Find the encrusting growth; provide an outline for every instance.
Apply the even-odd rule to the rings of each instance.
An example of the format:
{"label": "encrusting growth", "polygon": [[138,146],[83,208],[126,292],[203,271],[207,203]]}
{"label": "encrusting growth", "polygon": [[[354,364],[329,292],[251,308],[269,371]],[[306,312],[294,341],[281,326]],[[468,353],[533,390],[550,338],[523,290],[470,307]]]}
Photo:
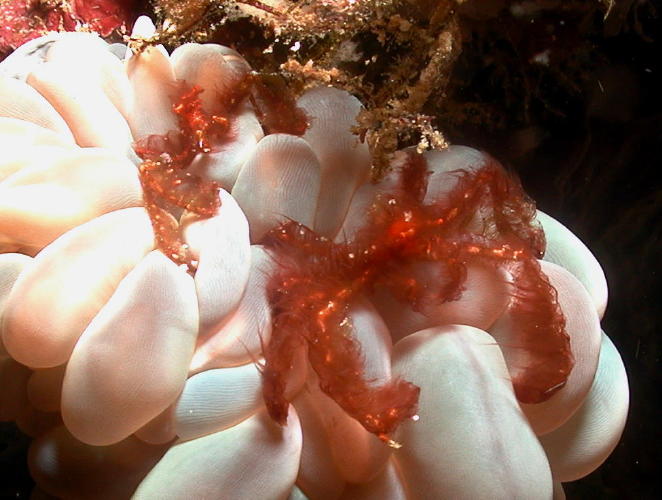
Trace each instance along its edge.
{"label": "encrusting growth", "polygon": [[[429,205],[422,204],[427,186],[427,165],[422,155],[411,152],[402,170],[398,190],[377,198],[371,209],[364,227],[350,243],[335,243],[292,220],[269,232],[262,241],[272,252],[280,267],[267,286],[272,310],[272,336],[264,351],[263,392],[270,416],[283,425],[289,408],[284,392],[295,351],[304,344],[307,348],[309,360],[320,380],[320,388],[369,431],[390,444],[394,444],[390,436],[402,421],[416,415],[419,388],[398,378],[378,387],[364,379],[360,349],[352,334],[348,311],[358,296],[383,286],[416,310],[426,303],[440,303],[458,299],[462,293],[468,263],[483,262],[507,270],[512,277],[512,298],[510,306],[519,347],[529,353],[529,366],[519,367],[513,382],[518,400],[528,403],[542,402],[563,386],[574,364],[564,320],[553,288],[535,260],[543,255],[545,243],[543,231],[534,222],[535,208],[518,183],[494,161],[475,171],[456,171],[457,183],[447,197]],[[424,287],[407,271],[411,262],[436,262],[450,279],[436,290]],[[478,218],[479,230],[474,229]]]}

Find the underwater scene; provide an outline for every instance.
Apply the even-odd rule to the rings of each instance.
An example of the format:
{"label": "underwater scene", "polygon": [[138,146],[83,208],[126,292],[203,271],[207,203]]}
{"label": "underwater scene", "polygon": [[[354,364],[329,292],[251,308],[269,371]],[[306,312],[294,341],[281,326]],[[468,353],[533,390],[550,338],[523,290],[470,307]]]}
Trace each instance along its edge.
{"label": "underwater scene", "polygon": [[650,0],[0,0],[0,499],[231,499],[334,500],[659,498],[660,384],[658,326],[661,187],[653,173],[662,162],[661,7]]}

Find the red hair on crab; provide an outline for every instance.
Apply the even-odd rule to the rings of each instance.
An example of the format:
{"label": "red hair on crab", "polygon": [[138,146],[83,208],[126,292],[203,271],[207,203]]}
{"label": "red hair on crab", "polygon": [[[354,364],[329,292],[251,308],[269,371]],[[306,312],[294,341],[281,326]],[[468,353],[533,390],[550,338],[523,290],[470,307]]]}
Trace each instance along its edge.
{"label": "red hair on crab", "polygon": [[[527,350],[533,361],[512,380],[519,401],[530,403],[543,402],[563,386],[574,364],[564,320],[554,290],[536,260],[543,255],[545,243],[543,231],[534,221],[535,207],[517,182],[494,159],[476,171],[456,172],[457,184],[445,198],[429,205],[422,204],[427,186],[427,165],[422,155],[410,153],[401,173],[399,186],[394,192],[378,198],[371,209],[364,227],[350,243],[335,243],[294,221],[289,221],[267,233],[262,242],[271,250],[280,268],[267,285],[272,311],[272,336],[264,351],[263,392],[270,416],[283,425],[289,404],[284,395],[287,378],[297,347],[307,346],[309,362],[319,377],[321,389],[370,432],[395,446],[390,436],[402,421],[416,414],[420,388],[398,378],[375,388],[363,376],[360,348],[352,334],[347,312],[358,296],[378,286],[387,288],[397,297],[417,310],[424,303],[438,303],[457,299],[462,295],[467,263],[479,261],[509,271],[512,277],[512,298],[510,307],[522,348]],[[424,287],[404,271],[412,261],[437,262],[451,279],[436,291]],[[469,230],[480,210],[480,230]]]}

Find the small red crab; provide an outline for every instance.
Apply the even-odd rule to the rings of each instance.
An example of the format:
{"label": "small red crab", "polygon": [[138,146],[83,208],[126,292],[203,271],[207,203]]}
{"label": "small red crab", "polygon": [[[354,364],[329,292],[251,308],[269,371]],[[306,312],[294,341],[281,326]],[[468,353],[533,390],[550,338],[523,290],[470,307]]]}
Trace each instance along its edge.
{"label": "small red crab", "polygon": [[145,206],[153,225],[157,247],[175,263],[186,266],[189,272],[194,273],[196,264],[181,237],[179,223],[167,210],[169,204],[205,217],[212,216],[220,206],[219,185],[213,181],[206,180],[190,172],[188,168],[197,154],[211,152],[210,142],[214,136],[220,136],[228,132],[228,120],[220,116],[211,116],[204,112],[199,97],[201,88],[183,86],[179,96],[174,102],[172,108],[178,119],[179,130],[171,132],[164,136],[150,136],[138,142],[135,147],[136,152],[143,160],[139,168]]}
{"label": "small red crab", "polygon": [[[494,160],[474,172],[458,171],[456,185],[444,200],[428,205],[421,203],[426,191],[428,174],[424,157],[411,152],[401,171],[400,185],[394,192],[378,198],[371,208],[364,228],[350,243],[335,243],[294,221],[287,222],[267,234],[262,242],[273,252],[280,269],[272,278],[268,287],[273,319],[272,337],[264,349],[263,392],[270,416],[283,425],[288,412],[288,402],[284,395],[288,372],[292,369],[294,354],[301,345],[307,346],[309,362],[319,377],[321,389],[370,432],[395,446],[390,436],[402,421],[416,415],[419,388],[398,378],[377,388],[364,379],[359,345],[353,337],[348,314],[350,307],[359,296],[383,286],[415,309],[430,301],[439,303],[458,299],[462,294],[467,264],[479,261],[508,271],[512,277],[511,311],[516,320],[521,347],[528,350],[534,361],[512,380],[518,400],[527,403],[543,402],[563,386],[574,364],[564,318],[556,298],[556,292],[540,269],[537,259],[543,256],[545,243],[544,234],[534,221],[535,208],[518,183]],[[414,261],[436,262],[450,279],[444,286],[432,291],[421,286],[417,279],[402,272]],[[468,230],[480,210],[481,231]]]}
{"label": "small red crab", "polygon": [[306,131],[307,117],[295,104],[289,93],[285,92],[281,80],[255,73],[248,73],[235,87],[223,108],[223,115],[212,115],[204,111],[200,97],[204,89],[181,82],[178,94],[173,99],[172,109],[178,120],[178,129],[165,135],[152,135],[137,141],[133,149],[143,161],[139,168],[145,206],[153,225],[157,247],[178,265],[185,265],[189,272],[193,274],[197,266],[182,238],[178,221],[171,214],[173,206],[205,217],[213,216],[220,207],[219,184],[191,172],[190,167],[197,155],[211,153],[214,145],[220,144],[232,136],[232,121],[235,117],[237,106],[245,99],[250,99],[263,126],[270,133],[283,132],[300,135]]}

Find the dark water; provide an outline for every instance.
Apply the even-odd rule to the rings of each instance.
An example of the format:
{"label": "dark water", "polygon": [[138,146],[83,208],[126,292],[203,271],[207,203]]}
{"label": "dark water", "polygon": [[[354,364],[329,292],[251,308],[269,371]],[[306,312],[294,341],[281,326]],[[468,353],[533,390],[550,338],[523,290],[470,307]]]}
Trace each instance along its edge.
{"label": "dark water", "polygon": [[[510,114],[512,123],[499,132],[487,134],[485,125],[458,127],[453,133],[455,141],[483,148],[519,172],[526,190],[537,200],[540,208],[561,221],[587,244],[604,268],[609,286],[609,304],[602,326],[620,351],[629,377],[631,401],[629,418],[620,444],[602,467],[582,480],[564,486],[568,498],[660,498],[662,494],[661,472],[660,349],[660,268],[662,220],[662,183],[658,180],[662,162],[662,6],[649,2],[635,2],[619,29],[604,24],[601,18],[582,19],[567,12],[539,16],[534,23],[513,22],[496,37],[502,45],[491,45],[492,54],[510,60],[510,71],[524,76],[507,81],[526,96],[526,104],[500,101],[496,109]],[[472,101],[488,102],[496,96],[508,97],[503,89],[504,78],[495,78],[491,87],[489,74],[484,74],[478,92],[468,77],[466,86],[457,90],[457,95]],[[539,69],[521,62],[525,55],[548,50],[552,67]],[[459,65],[471,69],[475,56],[485,56],[475,42],[473,50],[463,55]]]}

